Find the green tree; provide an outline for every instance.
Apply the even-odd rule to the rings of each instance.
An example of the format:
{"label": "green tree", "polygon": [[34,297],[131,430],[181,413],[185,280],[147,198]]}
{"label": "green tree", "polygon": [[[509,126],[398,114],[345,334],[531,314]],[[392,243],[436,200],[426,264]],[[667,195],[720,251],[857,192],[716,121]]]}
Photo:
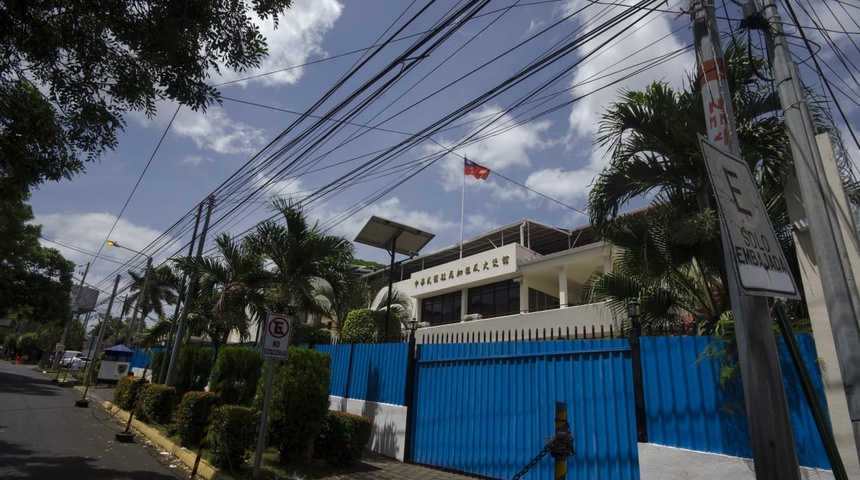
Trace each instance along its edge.
{"label": "green tree", "polygon": [[144,274],[139,274],[131,270],[127,271],[131,278],[130,297],[136,302],[139,297],[141,288],[145,287],[141,300],[139,316],[144,319],[153,312],[160,316],[165,314],[163,307],[167,305],[175,305],[178,300],[177,290],[179,282],[177,277],[169,266],[164,265],[157,267],[152,267]]}
{"label": "green tree", "polygon": [[342,237],[326,235],[319,231],[316,225],[309,227],[301,209],[288,201],[280,199],[273,202],[272,208],[280,214],[282,223],[274,220],[266,221],[257,227],[252,237],[254,248],[273,264],[267,283],[267,301],[273,311],[296,315],[305,320],[312,316],[323,316],[327,314],[326,302],[322,292],[327,288],[338,291],[338,285],[343,285],[352,274],[350,268],[354,250],[352,244]]}
{"label": "green tree", "polygon": [[[687,87],[678,92],[662,82],[655,82],[642,91],[623,91],[618,102],[613,103],[602,115],[597,142],[610,150],[611,160],[597,179],[589,197],[589,214],[597,236],[611,241],[612,235],[618,235],[618,211],[630,200],[646,194],[654,196],[653,205],[665,203],[673,210],[669,215],[661,214],[651,220],[664,223],[642,225],[641,240],[651,245],[664,245],[663,253],[679,250],[686,252],[686,260],[666,264],[666,274],[689,276],[701,286],[687,289],[691,292],[705,286],[716,291],[711,300],[693,297],[675,299],[676,304],[689,306],[687,312],[707,316],[708,320],[700,324],[706,333],[712,331],[721,313],[730,307],[723,286],[724,272],[718,228],[702,228],[718,224],[706,168],[699,148],[697,134],[705,134],[705,118],[698,78],[691,76]],[[730,42],[725,51],[725,60],[739,140],[744,159],[753,171],[768,212],[789,262],[796,270],[783,191],[787,173],[792,166],[788,141],[778,114],[778,98],[764,76],[764,61],[736,43]],[[660,255],[649,258],[631,258],[628,265],[605,280],[617,282],[622,274],[629,280],[658,282],[643,284],[638,297],[648,296],[647,290],[665,288],[665,278],[649,270]],[[589,295],[619,300],[605,281],[602,287],[595,278]],[[718,272],[719,281],[712,281],[711,272]],[[671,288],[676,295],[685,289]],[[629,270],[638,267],[639,273]]]}
{"label": "green tree", "polygon": [[247,237],[241,242],[227,234],[222,234],[215,239],[216,255],[203,257],[183,257],[174,261],[189,277],[202,279],[200,296],[207,297],[198,303],[209,308],[209,313],[200,311],[211,324],[199,327],[207,331],[214,342],[225,343],[231,330],[237,330],[242,338],[250,338],[248,311],[258,318],[265,318],[264,297],[263,293],[269,276],[263,267],[263,257],[251,247],[251,239]]}
{"label": "green tree", "polygon": [[173,0],[143,3],[119,0],[99,1],[28,1],[12,0],[0,3],[0,48],[4,53],[0,58],[0,181],[0,191],[14,187],[18,192],[46,181],[70,177],[84,168],[81,159],[92,160],[117,145],[117,131],[124,127],[123,115],[130,111],[142,111],[151,116],[156,112],[156,100],[168,99],[195,109],[204,109],[219,100],[218,91],[209,83],[210,73],[223,68],[238,71],[256,67],[267,54],[266,40],[251,19],[251,12],[263,19],[277,19],[290,6],[291,0],[253,0],[246,2],[219,0],[192,3]]}

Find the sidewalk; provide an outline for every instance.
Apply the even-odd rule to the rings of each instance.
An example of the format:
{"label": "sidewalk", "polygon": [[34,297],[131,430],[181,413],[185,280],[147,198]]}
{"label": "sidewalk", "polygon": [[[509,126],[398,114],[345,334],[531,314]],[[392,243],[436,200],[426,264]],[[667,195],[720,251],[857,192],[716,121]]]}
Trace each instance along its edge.
{"label": "sidewalk", "polygon": [[[363,458],[350,472],[341,473],[336,476],[318,480],[465,480],[473,477],[406,463],[365,450]],[[174,444],[144,423],[134,420],[132,425],[140,434],[145,436],[164,450],[175,455],[190,468],[193,464],[195,458],[193,452]],[[86,396],[90,401],[90,408],[100,407],[113,412],[119,409],[109,404],[113,398],[113,389],[102,387],[95,388],[91,386]],[[211,480],[230,480],[232,477],[210,466],[202,464],[198,472],[199,477]],[[75,390],[82,394],[85,387],[76,384]],[[126,412],[120,412],[118,416],[123,416]]]}

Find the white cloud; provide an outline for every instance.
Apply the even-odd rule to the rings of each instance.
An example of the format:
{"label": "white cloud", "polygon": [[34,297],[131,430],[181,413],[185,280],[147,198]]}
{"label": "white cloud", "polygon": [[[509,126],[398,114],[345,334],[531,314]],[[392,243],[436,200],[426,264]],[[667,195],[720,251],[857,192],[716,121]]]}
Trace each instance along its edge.
{"label": "white cloud", "polygon": [[[581,53],[586,56],[608,39],[615,39],[575,69],[571,84],[573,98],[588,95],[574,104],[569,119],[573,138],[591,137],[596,131],[601,112],[617,98],[618,91],[622,89],[639,89],[656,80],[664,80],[675,86],[681,86],[685,80],[685,73],[694,68],[694,57],[689,53],[669,61],[656,69],[652,68],[614,84],[609,88],[597,91],[598,87],[621,79],[637,70],[637,65],[647,59],[654,59],[682,48],[688,41],[682,42],[672,36],[672,30],[681,26],[681,22],[689,23],[688,16],[674,21],[672,14],[668,13],[651,17],[644,21],[628,20],[604,32],[587,43]],[[610,17],[595,18],[595,14],[607,11],[609,15],[617,15],[634,3],[633,0],[623,0],[622,5],[617,7],[606,7],[604,3],[597,8],[589,8],[574,16],[575,20],[585,25],[585,32],[591,31]],[[582,0],[575,0],[567,4],[568,13],[581,5]],[[681,34],[690,35],[689,29],[683,29]],[[666,7],[671,11],[678,7]]]}
{"label": "white cloud", "polygon": [[[64,257],[78,264],[93,262],[87,281],[88,284],[95,284],[103,279],[109,283],[113,278],[106,278],[119,267],[121,276],[127,277],[126,271],[128,267],[120,267],[121,263],[132,260],[132,266],[146,261],[129,250],[104,246],[111,228],[110,239],[133,250],[142,251],[161,235],[161,231],[145,226],[137,225],[126,219],[120,219],[113,228],[117,216],[106,212],[91,212],[70,214],[63,213],[45,214],[36,214],[33,223],[42,225],[43,235],[66,245],[74,246],[75,249],[42,240],[44,246],[59,250]],[[79,251],[96,252],[102,249],[101,258],[93,261],[93,256]],[[156,255],[153,261],[158,264],[167,258]],[[107,290],[110,286],[100,285],[101,290]],[[161,240],[169,242],[169,238]]]}
{"label": "white cloud", "polygon": [[262,21],[254,13],[249,14],[260,28],[261,33],[266,37],[268,48],[268,55],[261,63],[259,69],[243,72],[233,72],[225,68],[221,68],[221,75],[217,82],[225,82],[253,76],[258,73],[279,72],[259,77],[240,83],[246,86],[252,83],[270,86],[274,85],[295,84],[303,75],[303,68],[291,68],[305,63],[311,54],[323,52],[320,46],[325,33],[333,27],[334,23],[342,13],[343,5],[335,0],[295,0],[289,10],[280,17],[277,29],[272,20]]}
{"label": "white cloud", "polygon": [[189,155],[181,160],[180,163],[182,164],[195,165],[193,166],[199,165],[202,163],[212,163],[213,159],[209,157],[205,156],[195,155]]}
{"label": "white cloud", "polygon": [[[552,124],[548,121],[534,121],[506,130],[506,126],[513,125],[512,116],[502,113],[502,109],[496,106],[488,105],[476,111],[472,112],[464,118],[464,122],[470,122],[472,130],[479,129],[491,119],[498,118],[493,126],[481,133],[487,137],[473,144],[457,148],[456,153],[494,171],[501,172],[516,167],[530,167],[532,162],[528,151],[539,150],[549,146],[550,142],[543,137]],[[461,157],[450,156],[441,162],[442,168],[441,185],[446,192],[462,189],[463,165]],[[473,187],[491,190],[495,188],[494,182],[487,181]],[[439,147],[431,144],[425,147],[425,153],[438,152]],[[446,148],[453,148],[455,141],[439,141]]]}
{"label": "white cloud", "polygon": [[252,154],[258,151],[266,140],[265,131],[240,122],[232,121],[221,107],[209,108],[206,113],[192,111],[188,109],[181,109],[174,122],[173,129],[174,133],[192,140],[199,149],[211,150],[221,154]]}

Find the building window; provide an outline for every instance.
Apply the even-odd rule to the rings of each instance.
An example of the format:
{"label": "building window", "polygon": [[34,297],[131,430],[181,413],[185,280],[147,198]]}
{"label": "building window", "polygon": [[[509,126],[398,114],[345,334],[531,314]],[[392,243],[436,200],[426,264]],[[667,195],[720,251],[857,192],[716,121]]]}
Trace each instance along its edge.
{"label": "building window", "polygon": [[539,311],[559,308],[560,302],[558,298],[535,289],[529,288],[529,302],[528,307],[529,311]]}
{"label": "building window", "polygon": [[520,285],[512,280],[507,280],[501,282],[470,288],[468,292],[468,314],[479,314],[484,318],[507,315],[517,314],[520,310]]}
{"label": "building window", "polygon": [[456,291],[450,293],[428,298],[422,299],[422,312],[421,321],[430,323],[430,325],[437,325],[460,322],[462,318],[461,311],[461,301],[462,295],[460,291]]}

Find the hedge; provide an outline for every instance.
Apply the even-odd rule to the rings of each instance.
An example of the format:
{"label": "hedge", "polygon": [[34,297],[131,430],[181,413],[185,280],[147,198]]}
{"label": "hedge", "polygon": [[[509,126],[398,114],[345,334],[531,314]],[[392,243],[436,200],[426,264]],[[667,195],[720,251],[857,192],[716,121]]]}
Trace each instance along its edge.
{"label": "hedge", "polygon": [[216,411],[213,417],[209,431],[209,444],[213,462],[217,467],[235,469],[241,466],[249,457],[250,453],[255,446],[257,429],[259,422],[256,412],[252,408],[236,405],[224,405]]}
{"label": "hedge", "polygon": [[206,429],[212,413],[212,408],[215,404],[216,400],[215,394],[209,392],[195,391],[191,391],[184,395],[177,411],[176,426],[177,434],[179,435],[181,444],[187,447],[198,447],[206,435]]}
{"label": "hedge", "polygon": [[125,376],[118,381],[114,391],[114,399],[113,403],[124,410],[130,411],[134,409],[138,392],[148,383],[144,378],[129,376]]}
{"label": "hedge", "polygon": [[[314,441],[328,412],[331,368],[331,357],[313,350],[291,347],[288,359],[279,366],[274,377],[267,426],[267,433],[271,444],[277,448],[282,462],[303,461],[307,462],[311,460]],[[261,381],[258,388],[257,404],[258,409],[264,395],[265,382]]]}
{"label": "hedge", "polygon": [[156,384],[149,384],[140,391],[140,401],[137,406],[137,411],[138,417],[151,423],[166,424],[171,421],[177,397],[175,388],[164,385]]}
{"label": "hedge", "polygon": [[376,311],[368,309],[358,309],[349,312],[347,315],[340,333],[340,341],[344,343],[374,343],[379,335],[379,317]]}
{"label": "hedge", "polygon": [[346,413],[329,411],[314,444],[314,457],[325,460],[330,465],[343,468],[353,466],[361,457],[365,446],[371,437],[372,423],[368,417]]}
{"label": "hedge", "polygon": [[228,346],[220,349],[212,374],[212,381],[210,385],[210,391],[218,390],[223,404],[250,406],[254,398],[258,382],[261,376],[263,362],[259,351],[245,347],[237,346]]}
{"label": "hedge", "polygon": [[188,345],[182,348],[176,372],[175,386],[177,390],[177,394],[181,396],[190,391],[202,391],[207,384],[209,380],[213,364],[213,351],[211,348]]}

